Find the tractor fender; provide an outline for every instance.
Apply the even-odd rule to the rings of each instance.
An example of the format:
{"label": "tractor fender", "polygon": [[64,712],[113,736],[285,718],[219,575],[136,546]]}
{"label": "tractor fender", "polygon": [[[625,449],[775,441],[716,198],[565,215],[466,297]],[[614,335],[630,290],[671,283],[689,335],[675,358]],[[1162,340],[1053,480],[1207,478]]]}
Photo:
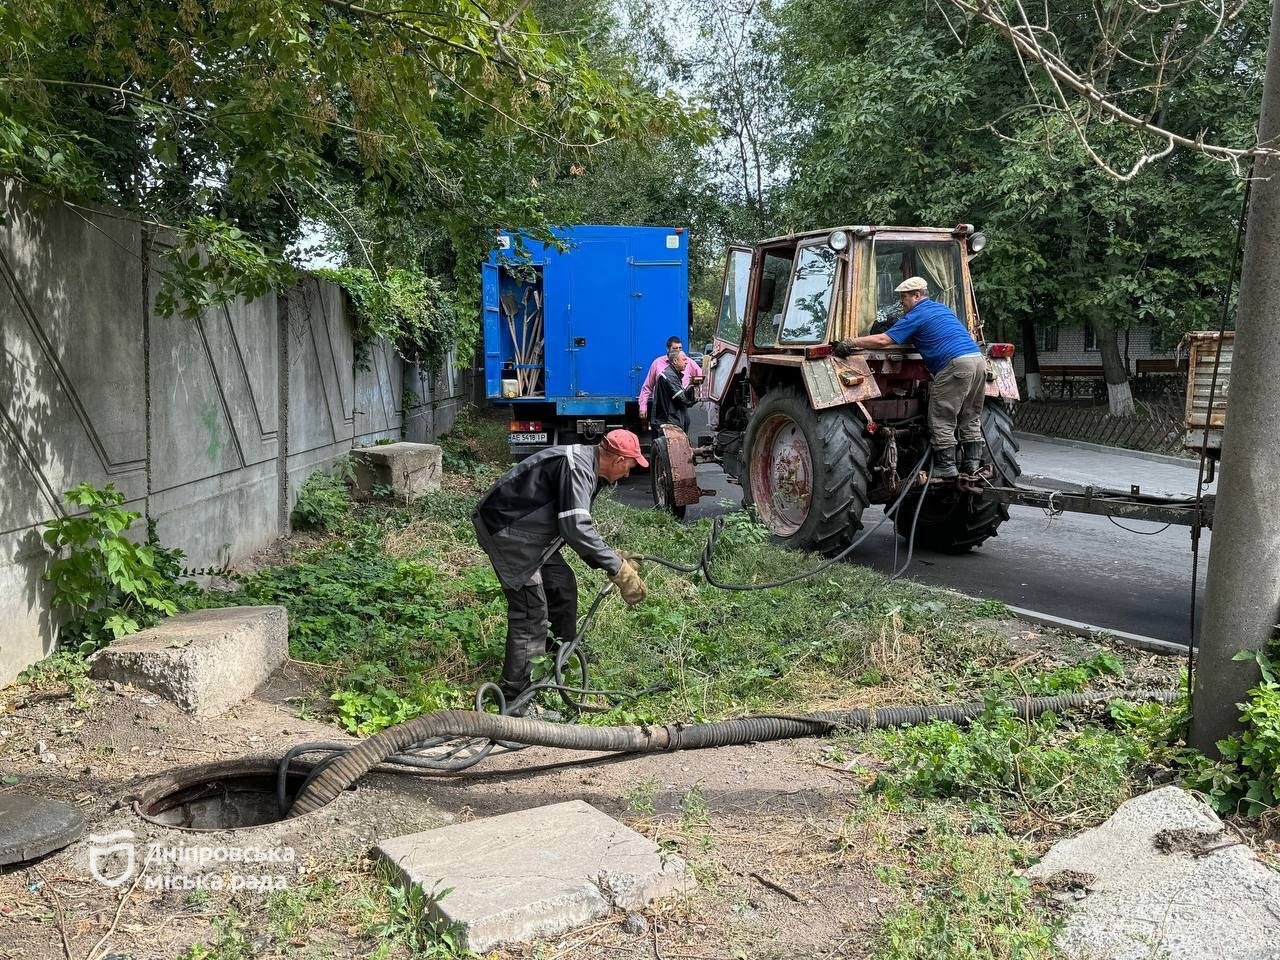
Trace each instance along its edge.
{"label": "tractor fender", "polygon": [[831,355],[806,361],[801,366],[802,377],[813,409],[820,410],[849,405],[881,396],[881,391],[865,357],[857,355],[843,358]]}
{"label": "tractor fender", "polygon": [[690,442],[684,431],[672,424],[663,424],[662,429],[665,440],[666,454],[670,470],[674,505],[682,507],[697,504],[703,494],[697,482],[696,467]]}

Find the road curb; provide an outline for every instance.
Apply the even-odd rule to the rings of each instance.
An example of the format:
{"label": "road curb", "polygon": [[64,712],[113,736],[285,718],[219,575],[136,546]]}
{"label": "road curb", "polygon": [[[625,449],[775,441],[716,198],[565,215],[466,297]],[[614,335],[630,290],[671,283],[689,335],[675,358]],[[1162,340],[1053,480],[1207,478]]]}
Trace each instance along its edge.
{"label": "road curb", "polygon": [[1193,458],[1186,458],[1110,446],[1089,442],[1014,431],[1013,435],[1016,440],[1026,440],[1129,457],[1163,464],[1180,466],[1196,469],[1197,461]]}
{"label": "road curb", "polygon": [[1187,645],[1161,639],[1126,632],[1059,617],[1006,604],[1011,613],[1022,619],[1035,624],[1065,631],[1084,638],[1095,639],[1100,635],[1104,635],[1126,645],[1149,652],[1169,656],[1186,656]]}

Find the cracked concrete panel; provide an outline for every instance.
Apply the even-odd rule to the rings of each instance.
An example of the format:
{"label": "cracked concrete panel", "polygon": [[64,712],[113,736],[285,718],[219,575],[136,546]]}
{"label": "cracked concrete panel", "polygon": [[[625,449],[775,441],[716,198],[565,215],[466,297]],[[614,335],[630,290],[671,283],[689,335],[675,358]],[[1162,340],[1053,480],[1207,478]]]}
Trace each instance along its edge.
{"label": "cracked concrete panel", "polygon": [[356,449],[352,454],[356,490],[368,496],[378,484],[391,488],[395,496],[410,501],[440,490],[443,473],[441,447],[434,444],[399,442]]}
{"label": "cracked concrete panel", "polygon": [[449,890],[432,905],[437,920],[457,927],[469,949],[482,952],[501,944],[518,943],[558,934],[617,910],[636,910],[656,899],[688,891],[694,886],[683,861],[585,802],[575,800],[380,841],[375,852],[398,869],[405,883],[419,886],[430,897]]}
{"label": "cracked concrete panel", "polygon": [[119,640],[93,655],[91,672],[95,678],[122,682],[151,692],[193,714],[206,717],[220,714],[250,695],[288,656],[288,618],[283,606],[254,606],[199,610],[168,619],[157,626]]}
{"label": "cracked concrete panel", "polygon": [[1280,874],[1265,865],[1201,802],[1178,787],[1166,787],[1127,801],[1108,821],[1080,835],[1058,842],[1026,875],[1052,889],[1063,886],[1058,879],[1067,875],[1082,892],[1058,937],[1058,945],[1069,957],[1085,960],[1150,960],[1155,957],[1170,960],[1280,960]]}

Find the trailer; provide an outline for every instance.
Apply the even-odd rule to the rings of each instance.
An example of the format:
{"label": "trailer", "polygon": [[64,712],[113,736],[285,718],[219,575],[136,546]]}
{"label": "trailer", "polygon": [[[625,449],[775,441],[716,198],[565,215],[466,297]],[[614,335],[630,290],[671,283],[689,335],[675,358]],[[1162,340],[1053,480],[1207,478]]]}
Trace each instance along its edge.
{"label": "trailer", "polygon": [[554,443],[596,442],[611,428],[632,429],[647,444],[636,401],[651,361],[663,353],[666,339],[674,334],[687,343],[689,320],[688,277],[688,236],[684,228],[587,225],[554,230],[556,243],[542,243],[519,231],[498,231],[494,248],[482,268],[483,329],[486,394],[492,403],[511,409],[509,439],[512,455],[519,458]]}

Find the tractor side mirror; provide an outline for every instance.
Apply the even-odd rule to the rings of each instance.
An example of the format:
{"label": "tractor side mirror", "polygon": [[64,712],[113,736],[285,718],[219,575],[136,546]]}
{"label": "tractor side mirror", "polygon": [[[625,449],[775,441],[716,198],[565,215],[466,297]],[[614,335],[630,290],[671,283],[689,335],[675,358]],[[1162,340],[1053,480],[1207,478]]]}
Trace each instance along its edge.
{"label": "tractor side mirror", "polygon": [[757,313],[767,313],[772,311],[776,292],[776,278],[767,275],[761,280],[756,307]]}

